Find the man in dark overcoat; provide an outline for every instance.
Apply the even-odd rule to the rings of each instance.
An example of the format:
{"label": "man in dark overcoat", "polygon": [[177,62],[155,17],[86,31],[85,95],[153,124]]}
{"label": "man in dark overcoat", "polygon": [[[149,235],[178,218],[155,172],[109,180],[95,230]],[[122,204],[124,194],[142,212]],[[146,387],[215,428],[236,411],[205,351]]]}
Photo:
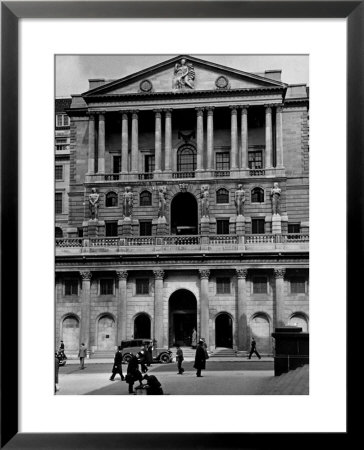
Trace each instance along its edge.
{"label": "man in dark overcoat", "polygon": [[201,372],[202,369],[205,369],[206,363],[206,356],[203,341],[200,339],[197,346],[196,350],[194,366],[197,370],[196,375],[198,377],[202,377]]}
{"label": "man in dark overcoat", "polygon": [[124,378],[122,370],[122,347],[118,345],[118,349],[114,357],[114,362],[110,379],[113,382],[116,374],[120,374],[121,380],[124,381]]}
{"label": "man in dark overcoat", "polygon": [[137,356],[136,355],[132,354],[131,358],[129,361],[127,369],[127,375],[125,379],[129,386],[129,394],[136,394],[136,392],[134,392],[133,388],[135,381],[139,381],[140,388],[141,387],[143,387],[142,381],[143,377],[139,369],[139,361]]}

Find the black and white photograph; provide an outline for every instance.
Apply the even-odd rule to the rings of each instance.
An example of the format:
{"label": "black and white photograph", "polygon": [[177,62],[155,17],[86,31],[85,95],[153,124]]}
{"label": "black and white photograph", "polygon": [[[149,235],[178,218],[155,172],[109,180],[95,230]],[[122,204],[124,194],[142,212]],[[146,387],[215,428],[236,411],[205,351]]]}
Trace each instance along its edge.
{"label": "black and white photograph", "polygon": [[188,54],[55,55],[55,120],[54,124],[55,206],[54,232],[55,236],[55,372],[54,395],[309,395],[309,229],[309,54],[218,54],[198,55]]}

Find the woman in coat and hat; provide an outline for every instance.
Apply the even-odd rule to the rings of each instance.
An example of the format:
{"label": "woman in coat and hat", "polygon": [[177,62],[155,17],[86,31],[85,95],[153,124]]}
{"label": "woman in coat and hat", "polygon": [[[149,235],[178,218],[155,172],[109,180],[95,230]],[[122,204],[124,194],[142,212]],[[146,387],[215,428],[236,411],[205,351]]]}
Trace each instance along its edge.
{"label": "woman in coat and hat", "polygon": [[206,356],[204,347],[204,343],[202,339],[200,339],[198,343],[198,345],[196,349],[195,360],[194,366],[197,370],[196,375],[198,377],[202,377],[201,372],[202,369],[205,369],[206,363]]}

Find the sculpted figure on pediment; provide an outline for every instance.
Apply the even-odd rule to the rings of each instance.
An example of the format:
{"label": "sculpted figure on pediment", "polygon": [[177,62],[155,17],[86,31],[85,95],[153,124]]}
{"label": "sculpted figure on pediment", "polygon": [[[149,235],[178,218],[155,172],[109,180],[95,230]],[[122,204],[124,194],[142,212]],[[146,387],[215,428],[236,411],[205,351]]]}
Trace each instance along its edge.
{"label": "sculpted figure on pediment", "polygon": [[280,212],[280,202],[281,190],[279,187],[277,181],[276,183],[275,181],[274,186],[271,190],[272,211],[274,215],[275,214],[279,214]]}
{"label": "sculpted figure on pediment", "polygon": [[158,217],[165,217],[166,201],[166,194],[167,190],[166,186],[160,186],[158,189],[158,197],[159,201],[158,208]]}
{"label": "sculpted figure on pediment", "polygon": [[236,212],[238,216],[240,215],[244,215],[245,192],[241,184],[240,183],[238,186],[238,188],[235,192],[235,200],[234,198],[236,208]]}
{"label": "sculpted figure on pediment", "polygon": [[187,63],[185,59],[181,59],[181,63],[176,63],[174,69],[173,88],[177,89],[188,88],[194,89],[194,85],[195,73],[194,68],[192,63]]}
{"label": "sculpted figure on pediment", "polygon": [[124,218],[130,218],[132,214],[133,202],[133,195],[130,187],[125,187],[125,191],[123,194],[123,214]]}
{"label": "sculpted figure on pediment", "polygon": [[209,186],[207,185],[203,185],[201,188],[201,213],[202,217],[209,217]]}

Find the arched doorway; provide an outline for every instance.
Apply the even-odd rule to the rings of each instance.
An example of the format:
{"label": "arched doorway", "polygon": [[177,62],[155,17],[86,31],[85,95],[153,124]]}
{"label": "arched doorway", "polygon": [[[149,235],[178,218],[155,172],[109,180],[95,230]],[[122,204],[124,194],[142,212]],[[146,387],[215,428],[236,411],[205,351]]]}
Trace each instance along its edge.
{"label": "arched doorway", "polygon": [[191,341],[192,331],[194,327],[197,329],[197,302],[193,293],[185,289],[179,289],[172,294],[169,301],[169,345],[174,346],[178,345],[183,346],[191,346]]}
{"label": "arched doorway", "polygon": [[116,328],[114,319],[109,315],[102,315],[98,321],[97,326],[97,351],[109,351],[114,350],[116,343]]}
{"label": "arched doorway", "polygon": [[232,319],[230,315],[226,313],[221,313],[216,317],[215,324],[215,343],[216,347],[222,347],[233,348],[233,332]]}
{"label": "arched doorway", "polygon": [[79,324],[79,320],[74,316],[67,316],[62,323],[62,339],[64,343],[66,352],[77,351],[79,348],[80,329]]}
{"label": "arched doorway", "polygon": [[257,314],[252,318],[250,323],[251,333],[251,337],[254,337],[256,341],[256,345],[258,352],[271,352],[271,335],[270,324],[268,319],[266,315],[262,314]]}
{"label": "arched doorway", "polygon": [[289,325],[294,326],[300,327],[302,328],[302,332],[308,332],[308,323],[307,319],[304,314],[300,313],[296,313],[292,315],[289,321]]}
{"label": "arched doorway", "polygon": [[141,313],[135,318],[134,323],[134,339],[150,339],[151,337],[151,322],[149,316],[145,313]]}
{"label": "arched doorway", "polygon": [[179,235],[194,235],[198,233],[198,207],[196,198],[190,193],[178,193],[173,199],[171,203],[171,233]]}

